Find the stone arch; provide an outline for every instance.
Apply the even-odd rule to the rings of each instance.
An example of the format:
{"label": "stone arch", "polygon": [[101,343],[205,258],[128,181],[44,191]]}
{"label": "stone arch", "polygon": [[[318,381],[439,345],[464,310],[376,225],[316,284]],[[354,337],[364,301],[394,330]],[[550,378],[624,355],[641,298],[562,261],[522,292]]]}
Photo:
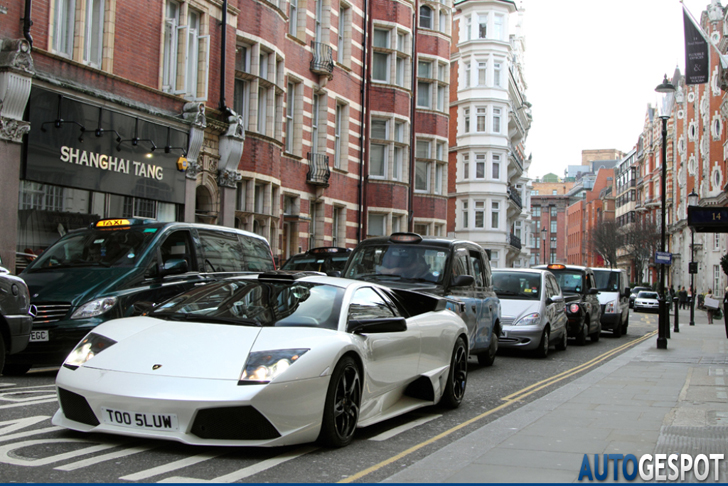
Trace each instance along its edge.
{"label": "stone arch", "polygon": [[219,211],[219,202],[220,198],[219,191],[216,181],[206,172],[202,174],[200,182],[196,187],[195,196],[195,222],[211,224],[216,224]]}

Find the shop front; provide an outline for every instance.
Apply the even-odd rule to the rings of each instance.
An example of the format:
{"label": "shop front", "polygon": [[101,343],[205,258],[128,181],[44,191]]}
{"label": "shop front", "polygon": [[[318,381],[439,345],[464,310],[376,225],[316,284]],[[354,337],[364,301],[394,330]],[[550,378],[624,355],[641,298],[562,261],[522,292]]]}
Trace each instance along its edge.
{"label": "shop front", "polygon": [[88,97],[76,96],[72,93],[33,85],[28,103],[30,129],[24,147],[20,174],[16,250],[16,272],[20,272],[29,259],[38,254],[65,233],[86,226],[102,218],[151,218],[161,221],[179,221],[184,219],[185,211],[187,152],[189,145],[189,126],[182,122],[135,112],[122,106]]}

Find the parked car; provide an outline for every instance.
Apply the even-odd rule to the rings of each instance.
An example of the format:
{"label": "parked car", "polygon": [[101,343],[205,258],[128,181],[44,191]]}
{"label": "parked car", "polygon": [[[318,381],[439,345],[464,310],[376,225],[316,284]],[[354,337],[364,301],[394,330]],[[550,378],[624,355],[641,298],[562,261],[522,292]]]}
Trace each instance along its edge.
{"label": "parked car", "polygon": [[52,419],[53,424],[84,432],[100,432],[178,441],[189,444],[272,446],[318,441],[337,448],[349,444],[357,427],[365,427],[418,408],[440,404],[452,409],[461,405],[467,384],[467,329],[463,320],[447,308],[446,299],[360,281],[279,271],[253,276],[230,278],[193,289],[155,308],[148,315],[107,321],[90,332],[70,354],[57,375],[56,384],[61,407]]}
{"label": "parked car", "polygon": [[547,358],[551,344],[555,345],[557,350],[566,350],[568,341],[567,322],[564,300],[561,290],[553,275],[547,270],[509,268],[509,269],[493,269],[493,287],[501,303],[501,317],[502,329],[499,341],[500,348],[512,348],[535,351],[538,357]]}
{"label": "parked car", "polygon": [[7,357],[22,351],[27,347],[30,338],[33,316],[35,309],[30,303],[30,299],[28,289],[24,281],[20,278],[10,274],[6,268],[0,266],[0,372],[2,371]]}
{"label": "parked car", "polygon": [[599,292],[598,297],[601,307],[601,318],[602,330],[611,330],[614,337],[621,337],[622,334],[627,334],[629,322],[629,302],[630,288],[628,288],[626,271],[622,269],[592,268],[595,278],[597,288]]}
{"label": "parked car", "polygon": [[643,290],[638,293],[635,299],[634,304],[634,312],[659,312],[659,306],[658,293],[654,291],[650,290],[650,291]]}
{"label": "parked car", "polygon": [[135,305],[159,303],[227,272],[257,272],[275,269],[269,245],[264,238],[253,233],[220,226],[175,222],[167,223],[138,219],[104,219],[85,229],[69,232],[48,248],[24,270],[21,276],[28,286],[32,303],[37,309],[30,341],[25,351],[9,357],[3,373],[16,375],[26,373],[34,364],[60,365],[79,340],[95,327],[106,320],[132,315]]}
{"label": "parked car", "polygon": [[362,241],[354,248],[344,271],[343,277],[375,282],[392,287],[410,289],[456,299],[463,304],[464,312],[463,317],[468,327],[468,339],[471,355],[477,356],[479,363],[486,366],[492,365],[495,360],[501,328],[501,308],[499,300],[493,289],[491,271],[488,255],[480,245],[469,241],[421,235],[414,233],[395,233],[390,236],[370,238]]}
{"label": "parked car", "polygon": [[306,271],[316,271],[325,273],[332,276],[341,276],[341,273],[344,269],[347,260],[352,250],[350,248],[328,247],[317,247],[306,252],[295,255],[290,258],[281,266],[281,270]]}
{"label": "parked car", "polygon": [[568,335],[576,339],[577,344],[581,345],[585,344],[588,335],[594,343],[599,340],[601,331],[601,310],[598,298],[594,274],[590,267],[559,264],[548,264],[534,267],[548,270],[554,275],[565,297],[566,311],[568,322]]}
{"label": "parked car", "polygon": [[633,288],[632,288],[630,292],[629,301],[629,307],[632,308],[634,307],[634,302],[637,295],[640,291],[650,291],[654,290],[650,287],[641,286],[637,286]]}

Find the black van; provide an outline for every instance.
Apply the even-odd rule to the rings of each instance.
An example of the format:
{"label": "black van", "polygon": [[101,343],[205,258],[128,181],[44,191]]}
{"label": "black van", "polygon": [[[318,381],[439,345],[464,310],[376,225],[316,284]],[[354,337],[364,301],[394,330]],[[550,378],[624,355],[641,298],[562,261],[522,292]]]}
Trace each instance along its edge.
{"label": "black van", "polygon": [[322,272],[332,276],[340,276],[352,250],[347,248],[333,247],[317,247],[306,252],[295,255],[290,258],[281,266],[281,270],[312,271]]}
{"label": "black van", "polygon": [[70,232],[48,248],[19,275],[28,285],[31,302],[36,309],[30,341],[25,351],[8,357],[2,374],[15,375],[26,373],[34,364],[58,365],[89,331],[104,321],[132,315],[135,306],[162,302],[197,285],[202,284],[224,272],[262,272],[276,269],[270,248],[264,237],[246,231],[219,226],[176,222],[166,223],[141,219],[104,219],[84,229]]}

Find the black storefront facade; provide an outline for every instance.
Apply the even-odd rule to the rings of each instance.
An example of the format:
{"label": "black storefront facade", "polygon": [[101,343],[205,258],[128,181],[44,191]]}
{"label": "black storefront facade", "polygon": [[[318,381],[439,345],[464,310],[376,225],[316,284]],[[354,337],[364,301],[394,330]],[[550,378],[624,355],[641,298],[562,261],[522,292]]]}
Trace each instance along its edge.
{"label": "black storefront facade", "polygon": [[189,163],[187,157],[190,144],[190,125],[147,114],[98,99],[79,95],[67,90],[33,84],[28,102],[26,114],[31,128],[24,141],[20,171],[16,247],[16,272],[20,272],[24,263],[67,232],[107,217],[140,217],[168,221],[185,220],[186,193],[190,186],[186,172]]}

